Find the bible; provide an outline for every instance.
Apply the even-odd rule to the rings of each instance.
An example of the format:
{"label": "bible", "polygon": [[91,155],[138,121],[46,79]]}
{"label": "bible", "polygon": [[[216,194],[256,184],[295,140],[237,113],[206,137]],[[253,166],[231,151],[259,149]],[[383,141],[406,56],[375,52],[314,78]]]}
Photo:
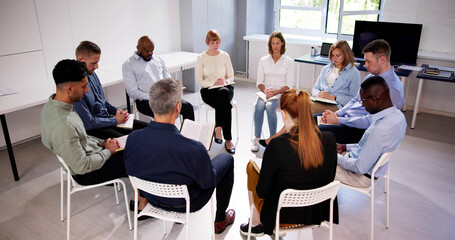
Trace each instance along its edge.
{"label": "bible", "polygon": [[205,147],[208,152],[210,150],[213,136],[215,125],[212,121],[212,123],[198,123],[194,121],[187,119],[185,119],[182,126],[180,131],[182,135],[190,139],[192,139],[201,142]]}
{"label": "bible", "polygon": [[118,138],[115,138],[119,141],[120,145],[120,148],[117,149],[116,152],[124,150],[128,136],[129,135],[126,135],[122,136]]}
{"label": "bible", "polygon": [[276,95],[271,97],[267,99],[265,93],[261,91],[257,92],[256,94],[259,98],[265,102],[266,102],[270,101],[275,100],[280,98]]}
{"label": "bible", "polygon": [[255,170],[256,170],[259,174],[261,169],[262,163],[262,159],[258,158],[253,159],[255,160],[251,159],[249,161],[252,165]]}
{"label": "bible", "polygon": [[117,127],[122,128],[128,129],[132,129],[133,128],[134,118],[134,114],[129,114],[128,120],[124,123],[121,124],[117,124]]}
{"label": "bible", "polygon": [[229,82],[231,83],[227,83],[223,85],[215,85],[208,88],[209,89],[213,89],[220,88],[226,86],[233,85],[237,84],[234,82]]}
{"label": "bible", "polygon": [[329,104],[333,104],[335,105],[338,103],[334,100],[332,100],[319,97],[311,97],[311,100],[314,101],[325,103]]}

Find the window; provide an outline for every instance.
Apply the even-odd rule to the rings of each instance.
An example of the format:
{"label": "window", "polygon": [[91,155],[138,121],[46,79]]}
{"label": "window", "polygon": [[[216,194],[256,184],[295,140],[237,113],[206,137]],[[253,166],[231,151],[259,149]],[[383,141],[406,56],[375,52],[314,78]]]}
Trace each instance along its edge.
{"label": "window", "polygon": [[[380,0],[275,0],[275,29],[286,33],[316,36],[333,35],[338,34],[338,39],[351,39],[354,31],[354,25],[356,20],[378,21],[382,18],[382,8]],[[341,19],[341,27],[339,24]]]}

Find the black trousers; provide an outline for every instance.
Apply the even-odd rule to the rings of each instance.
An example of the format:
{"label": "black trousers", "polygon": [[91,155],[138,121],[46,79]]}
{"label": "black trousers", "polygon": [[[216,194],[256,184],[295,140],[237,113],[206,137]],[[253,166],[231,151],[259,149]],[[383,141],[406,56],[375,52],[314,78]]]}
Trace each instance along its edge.
{"label": "black trousers", "polygon": [[115,126],[97,129],[88,130],[86,131],[88,135],[94,136],[104,140],[108,138],[116,138],[120,137],[124,135],[128,135],[130,133],[134,130],[141,129],[148,126],[148,123],[142,121],[136,120],[134,120],[133,125],[133,129],[131,130],[132,129],[119,128]]}
{"label": "black trousers", "polygon": [[[361,129],[347,126],[343,125],[319,125],[318,127],[320,131],[327,131],[331,132],[335,135],[336,141],[337,143],[344,144],[349,144],[358,143],[362,137],[366,129]],[[317,123],[317,116],[322,116],[322,114],[314,114],[313,116],[316,123]]]}
{"label": "black trousers", "polygon": [[[199,194],[196,198],[191,199],[190,208],[190,212],[194,212],[199,210],[205,206],[210,199],[212,195],[215,188],[217,189],[216,194],[216,199],[217,205],[215,222],[220,222],[225,220],[225,213],[229,205],[230,200],[234,181],[234,159],[232,155],[225,153],[221,153],[211,160],[213,166],[212,170],[215,177],[215,186],[209,189],[205,190],[201,190]],[[173,206],[165,204],[152,201],[148,199],[149,202],[156,207],[171,211],[181,212],[185,212],[186,208],[184,205],[180,206]]]}
{"label": "black trousers", "polygon": [[[181,114],[183,117],[183,119],[189,119],[194,121],[195,119],[194,112],[192,104],[182,99],[181,102],[182,103]],[[154,115],[150,107],[149,102],[148,100],[135,100],[138,111],[148,116],[153,117],[154,117]]]}
{"label": "black trousers", "polygon": [[100,183],[115,179],[124,177],[128,177],[123,159],[123,151],[119,151],[110,157],[104,164],[100,169],[81,175],[73,175],[74,180],[78,183],[82,185],[91,185]]}
{"label": "black trousers", "polygon": [[232,125],[232,111],[231,113],[232,106],[230,102],[233,98],[234,94],[234,90],[233,86],[228,86],[219,88],[212,89],[204,88],[200,90],[201,96],[203,101],[210,106],[215,109],[215,119],[216,127],[222,127],[223,134],[225,140],[232,140],[232,135],[231,131]]}

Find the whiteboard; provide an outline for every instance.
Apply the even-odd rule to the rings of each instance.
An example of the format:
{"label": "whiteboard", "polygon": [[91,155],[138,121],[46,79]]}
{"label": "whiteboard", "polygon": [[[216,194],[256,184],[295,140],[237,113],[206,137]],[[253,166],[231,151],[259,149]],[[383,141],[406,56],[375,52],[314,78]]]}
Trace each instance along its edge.
{"label": "whiteboard", "polygon": [[41,50],[42,48],[38,24],[33,0],[1,0],[0,4],[0,56],[9,55],[19,53]]}

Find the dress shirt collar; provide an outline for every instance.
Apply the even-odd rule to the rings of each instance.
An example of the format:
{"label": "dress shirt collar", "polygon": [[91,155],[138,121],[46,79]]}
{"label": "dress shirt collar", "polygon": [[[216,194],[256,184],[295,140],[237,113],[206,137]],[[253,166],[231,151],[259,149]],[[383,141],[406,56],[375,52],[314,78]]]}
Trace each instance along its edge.
{"label": "dress shirt collar", "polygon": [[[141,60],[145,62],[146,62],[142,57],[137,54],[137,52],[134,52],[133,56],[136,60],[140,61]],[[153,56],[152,54],[151,59],[150,61],[154,59],[154,54]]]}
{"label": "dress shirt collar", "polygon": [[164,123],[160,123],[153,121],[151,121],[149,125],[150,128],[154,128],[166,131],[170,131],[179,132],[176,126],[172,124]]}
{"label": "dress shirt collar", "polygon": [[395,106],[391,106],[393,107],[390,107],[379,112],[375,114],[371,114],[372,118],[372,121],[373,123],[380,119],[381,119],[386,116],[391,114],[397,110]]}
{"label": "dress shirt collar", "polygon": [[54,98],[56,94],[54,92],[49,98],[49,100],[50,104],[51,104],[66,111],[73,111],[74,106],[72,105],[74,104],[70,104],[57,100],[54,99]]}
{"label": "dress shirt collar", "polygon": [[394,73],[394,67],[392,66],[389,70],[379,75],[380,76],[385,79],[391,79],[390,75]]}

